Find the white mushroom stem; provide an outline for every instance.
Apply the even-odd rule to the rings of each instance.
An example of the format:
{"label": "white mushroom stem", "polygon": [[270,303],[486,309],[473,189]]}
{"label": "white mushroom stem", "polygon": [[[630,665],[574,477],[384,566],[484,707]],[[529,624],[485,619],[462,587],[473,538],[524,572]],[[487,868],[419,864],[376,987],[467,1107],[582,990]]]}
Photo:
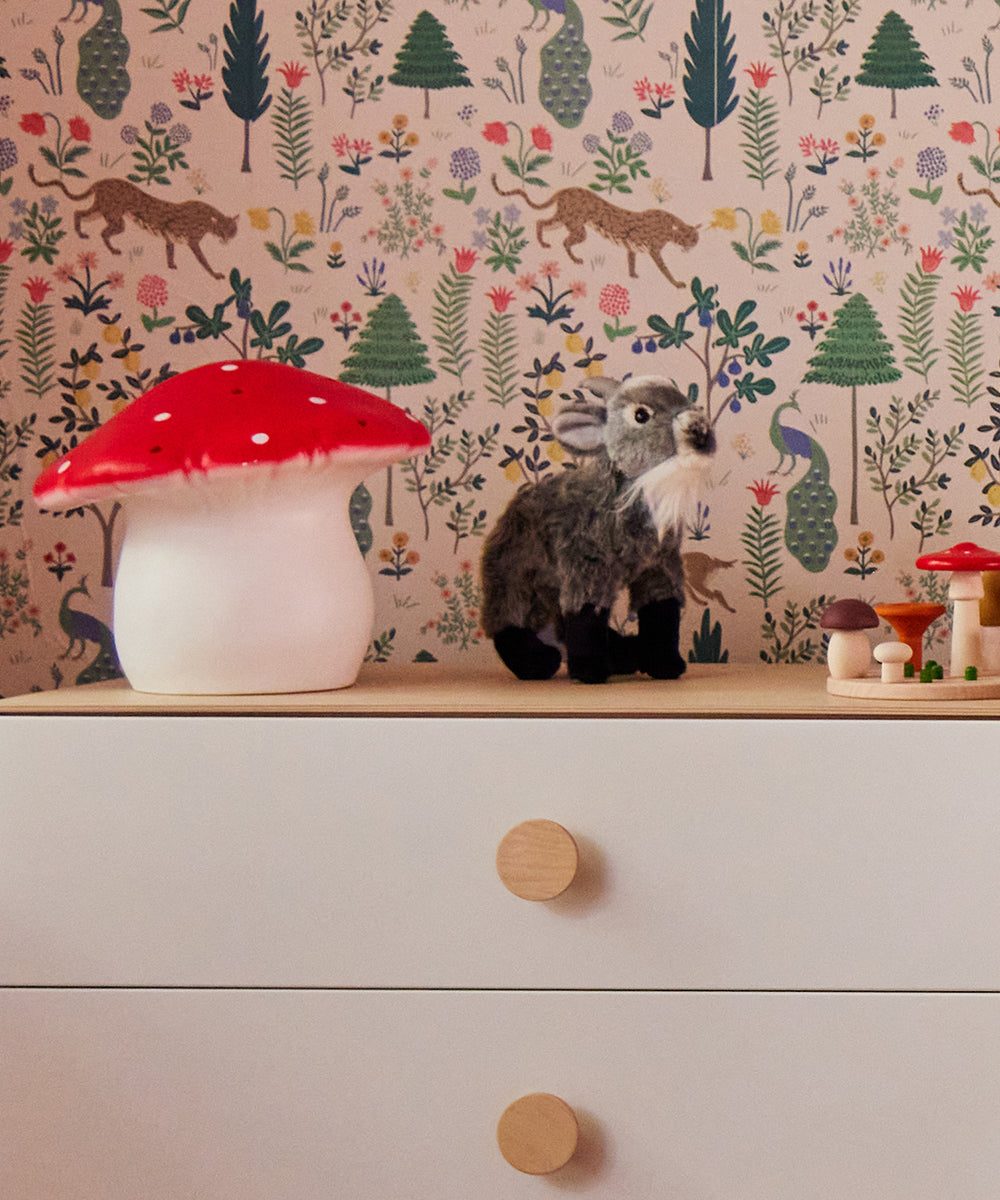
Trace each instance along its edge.
{"label": "white mushroom stem", "polygon": [[874,650],[874,657],[881,665],[881,682],[886,683],[894,683],[902,681],[905,676],[905,665],[912,657],[912,648],[903,642],[895,641],[879,643]]}
{"label": "white mushroom stem", "polygon": [[871,643],[865,630],[835,630],[831,633],[827,649],[827,664],[830,675],[835,679],[863,678],[867,674],[871,659]]}
{"label": "white mushroom stem", "polygon": [[950,672],[951,677],[963,677],[967,667],[974,666],[978,669],[981,665],[982,657],[980,626],[979,601],[984,593],[981,572],[956,571],[952,573],[949,586],[949,598],[953,603]]}
{"label": "white mushroom stem", "polygon": [[179,694],[225,694],[321,690],[351,685],[371,636],[374,608],[371,582],[349,523],[348,506],[352,491],[369,468],[328,461],[272,467],[217,469],[210,479],[198,474],[168,480],[151,492],[128,497],[125,504],[126,527],[114,591],[114,633],[122,667],[134,689]]}

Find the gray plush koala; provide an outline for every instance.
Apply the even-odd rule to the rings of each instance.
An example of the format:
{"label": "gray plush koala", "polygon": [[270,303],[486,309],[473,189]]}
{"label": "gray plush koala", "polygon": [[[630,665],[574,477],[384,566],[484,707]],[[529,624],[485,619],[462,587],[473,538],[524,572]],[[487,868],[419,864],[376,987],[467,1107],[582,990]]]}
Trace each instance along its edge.
{"label": "gray plush koala", "polygon": [[[586,683],[604,682],[610,675],[641,671],[657,679],[676,678],[686,669],[678,648],[680,612],[684,599],[680,538],[681,519],[694,504],[715,450],[715,437],[705,415],[664,379],[646,375],[621,382],[602,378],[587,379],[586,386],[597,397],[568,404],[552,421],[557,440],[584,459],[579,466],[558,472],[518,491],[486,539],[482,556],[483,624],[504,664],[521,679],[549,679],[563,661],[559,648],[538,635],[550,627],[565,645],[569,676]],[[624,637],[608,627],[612,605],[623,587],[638,618],[638,635]]]}

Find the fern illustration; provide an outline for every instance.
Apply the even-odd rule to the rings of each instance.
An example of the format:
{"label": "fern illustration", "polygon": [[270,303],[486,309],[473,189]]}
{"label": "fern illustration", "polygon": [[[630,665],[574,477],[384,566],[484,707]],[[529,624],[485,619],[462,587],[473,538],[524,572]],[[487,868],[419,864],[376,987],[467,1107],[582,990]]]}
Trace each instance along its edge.
{"label": "fern illustration", "polygon": [[54,353],[55,335],[51,304],[30,300],[25,304],[16,333],[16,338],[21,348],[21,379],[28,393],[41,400],[54,384]]}
{"label": "fern illustration", "polygon": [[946,344],[951,365],[948,370],[952,380],[953,399],[970,407],[983,396],[983,349],[984,343],[981,313],[959,311],[954,314],[950,323]]}
{"label": "fern illustration", "polygon": [[908,352],[903,359],[904,365],[919,375],[927,382],[930,370],[940,356],[933,344],[933,312],[939,281],[937,274],[926,272],[918,265],[915,270],[907,275],[900,290],[901,300],[899,311],[900,334],[899,340]]}
{"label": "fern illustration", "polygon": [[469,344],[468,313],[472,284],[472,276],[465,272],[459,272],[453,264],[442,276],[433,293],[434,299],[432,318],[435,331],[434,341],[440,352],[439,367],[462,382],[464,373],[475,355]]}
{"label": "fern illustration", "polygon": [[490,312],[487,317],[484,330],[480,340],[481,361],[486,392],[490,401],[504,407],[517,396],[517,342],[514,315],[510,313]]}
{"label": "fern illustration", "polygon": [[776,513],[766,511],[762,505],[752,505],[745,527],[740,537],[749,557],[741,562],[747,569],[747,579],[749,594],[760,599],[766,607],[783,586],[779,583],[780,565],[780,526]]}
{"label": "fern illustration", "polygon": [[738,117],[738,122],[746,138],[739,144],[744,153],[743,161],[749,179],[760,183],[763,190],[768,179],[777,174],[779,146],[776,128],[778,121],[778,106],[774,97],[757,88],[751,88],[746,95]]}
{"label": "fern illustration", "polygon": [[[4,311],[6,299],[7,285],[13,267],[3,262],[0,266],[0,335],[2,335],[4,327]],[[0,360],[6,355],[11,339],[0,336]]]}
{"label": "fern illustration", "polygon": [[312,151],[310,136],[312,117],[306,95],[286,87],[281,89],[272,117],[272,125],[276,138],[273,144],[281,178],[292,181],[297,191],[299,182],[311,173],[310,158]]}

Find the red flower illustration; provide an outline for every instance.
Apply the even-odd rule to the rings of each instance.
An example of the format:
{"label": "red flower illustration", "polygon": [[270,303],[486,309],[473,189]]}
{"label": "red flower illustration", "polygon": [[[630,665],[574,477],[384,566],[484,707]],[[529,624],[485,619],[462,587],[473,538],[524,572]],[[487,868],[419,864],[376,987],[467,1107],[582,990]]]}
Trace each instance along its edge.
{"label": "red flower illustration", "polygon": [[27,133],[40,136],[46,132],[45,119],[43,115],[37,112],[31,112],[23,115],[19,123],[20,128]]}
{"label": "red flower illustration", "polygon": [[70,136],[75,140],[81,142],[90,142],[91,138],[91,131],[88,123],[82,116],[75,116],[70,119],[68,125]]}
{"label": "red flower illustration", "polygon": [[302,65],[296,62],[290,63],[286,62],[276,69],[282,74],[285,79],[288,88],[293,89],[299,86],[304,78],[309,74],[308,70]]}
{"label": "red flower illustration", "polygon": [[22,286],[28,290],[30,299],[33,303],[39,303],[43,301],[48,293],[51,289],[51,283],[37,276],[28,279]]}
{"label": "red flower illustration", "polygon": [[752,63],[750,67],[745,69],[745,73],[750,74],[754,87],[761,89],[765,87],[770,80],[775,77],[776,73],[770,65],[765,63],[758,62]]}
{"label": "red flower illustration", "polygon": [[483,130],[483,136],[489,142],[499,145],[506,145],[508,141],[508,131],[505,123],[500,121],[495,121],[487,123]]}
{"label": "red flower illustration", "polygon": [[973,125],[967,121],[952,122],[948,135],[957,142],[965,144],[972,144],[975,140],[975,131]]}
{"label": "red flower illustration", "polygon": [[774,496],[778,494],[778,489],[770,480],[757,480],[746,488],[752,491],[758,504],[762,507],[769,505]]}
{"label": "red flower illustration", "polygon": [[0,239],[0,263],[5,262],[10,256],[13,250],[14,246],[13,242],[9,239]]}
{"label": "red flower illustration", "polygon": [[620,284],[616,283],[605,284],[600,291],[598,305],[600,311],[609,316],[623,316],[628,313],[630,306],[630,299],[628,290]]}
{"label": "red flower illustration", "polygon": [[970,312],[977,301],[981,299],[980,293],[975,289],[968,285],[964,285],[951,294],[958,300],[959,306],[962,312]]}
{"label": "red flower illustration", "polygon": [[920,248],[922,270],[926,273],[933,273],[941,263],[943,259],[943,253],[941,249],[929,246]]}
{"label": "red flower illustration", "polygon": [[541,125],[532,128],[530,132],[533,144],[539,151],[551,151],[553,144],[552,135]]}
{"label": "red flower illustration", "polygon": [[492,302],[494,309],[497,313],[502,313],[506,311],[510,303],[514,298],[514,293],[507,288],[501,287],[494,287],[487,294],[488,299]]}
{"label": "red flower illustration", "polygon": [[476,261],[477,253],[474,249],[462,248],[455,248],[455,269],[460,273],[466,273],[471,270]]}
{"label": "red flower illustration", "polygon": [[183,93],[192,82],[189,72],[184,67],[174,72],[172,79],[173,84],[179,93]]}
{"label": "red flower illustration", "polygon": [[168,291],[166,282],[161,276],[154,274],[146,274],[138,282],[136,298],[140,304],[154,309],[165,305],[168,301]]}

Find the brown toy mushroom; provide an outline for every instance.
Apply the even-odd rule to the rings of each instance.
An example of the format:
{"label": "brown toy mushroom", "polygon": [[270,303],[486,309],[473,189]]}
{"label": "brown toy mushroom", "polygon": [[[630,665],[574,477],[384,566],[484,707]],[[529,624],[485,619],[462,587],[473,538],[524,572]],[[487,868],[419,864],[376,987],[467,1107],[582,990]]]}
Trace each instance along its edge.
{"label": "brown toy mushroom", "polygon": [[863,678],[868,672],[871,660],[871,644],[865,630],[877,627],[880,622],[875,610],[865,602],[855,599],[842,599],[831,604],[823,613],[820,623],[822,628],[831,631],[827,652],[827,662],[830,675],[835,679]]}
{"label": "brown toy mushroom", "polygon": [[962,542],[947,550],[925,554],[915,560],[919,570],[943,570],[951,572],[948,596],[953,603],[951,645],[950,676],[961,679],[968,667],[982,668],[979,602],[983,595],[982,571],[1000,570],[1000,553],[988,550],[970,542]]}
{"label": "brown toy mushroom", "polygon": [[374,471],[429,446],[428,431],[401,409],[359,388],[277,362],[237,361],[205,365],[167,379],[133,402],[83,442],[43,470],[33,487],[37,503],[55,511],[113,498],[123,503],[126,524],[114,592],[114,633],[121,666],[135,690],[166,693],[219,694],[321,690],[348,686],[354,681],[371,636],[374,606],[371,584],[349,520],[348,503],[357,484]]}

